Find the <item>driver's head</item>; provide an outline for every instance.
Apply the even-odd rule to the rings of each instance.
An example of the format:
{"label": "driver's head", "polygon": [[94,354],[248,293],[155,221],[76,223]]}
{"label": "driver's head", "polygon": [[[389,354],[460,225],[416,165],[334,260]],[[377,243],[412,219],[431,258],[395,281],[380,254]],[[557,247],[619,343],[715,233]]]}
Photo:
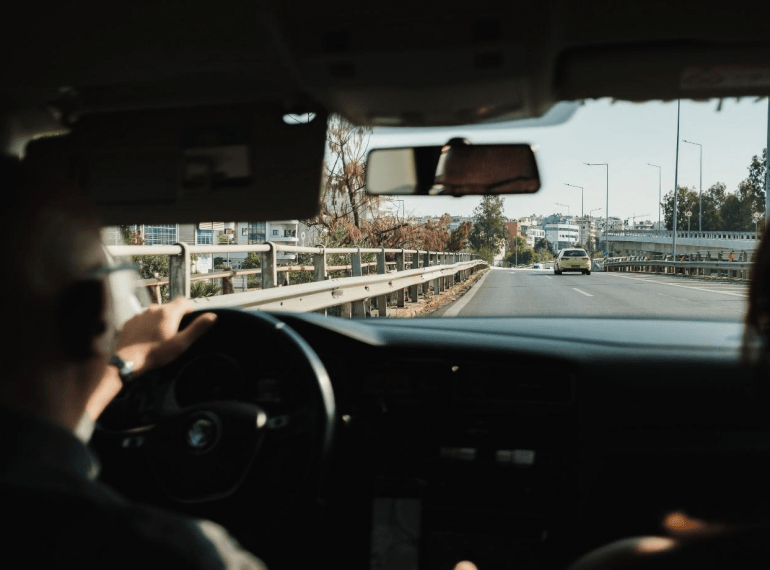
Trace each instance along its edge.
{"label": "driver's head", "polygon": [[100,242],[99,226],[84,198],[67,187],[32,171],[16,158],[3,155],[0,159],[0,183],[6,203],[6,255],[5,340],[2,344],[2,360],[5,368],[0,386],[0,405],[20,407],[47,415],[80,413],[78,400],[89,390],[88,384],[111,349],[114,332],[103,278],[92,278],[95,269],[104,266],[107,260]]}

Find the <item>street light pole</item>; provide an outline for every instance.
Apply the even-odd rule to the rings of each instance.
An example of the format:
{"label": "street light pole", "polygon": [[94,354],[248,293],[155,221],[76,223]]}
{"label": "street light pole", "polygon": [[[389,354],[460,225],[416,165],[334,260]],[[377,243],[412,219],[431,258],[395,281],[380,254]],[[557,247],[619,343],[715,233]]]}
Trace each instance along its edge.
{"label": "street light pole", "polygon": [[702,145],[698,143],[691,142],[683,139],[682,143],[683,142],[699,146],[700,156],[700,167],[699,190],[699,232],[702,231]]}
{"label": "street light pole", "polygon": [[581,190],[581,217],[584,217],[584,194],[583,192],[584,188],[580,186],[564,183],[566,185],[571,187],[580,188]]}
{"label": "street light pole", "polygon": [[[765,184],[766,200],[765,213],[766,222],[770,220],[770,199],[767,199],[770,195],[770,168],[765,168]],[[767,131],[766,158],[766,167],[770,162],[770,97],[768,97]]]}
{"label": "street light pole", "polygon": [[610,250],[609,245],[609,241],[608,230],[609,226],[608,219],[608,208],[609,186],[608,177],[609,179],[608,170],[608,163],[584,163],[585,165],[592,166],[597,166],[604,165],[606,168],[606,197],[605,220],[605,230],[604,228],[605,245],[607,249],[608,255]]}
{"label": "street light pole", "polygon": [[678,104],[677,111],[677,135],[676,146],[675,169],[674,205],[673,207],[672,234],[673,235],[672,242],[672,251],[674,259],[676,258],[676,241],[678,206],[678,167],[679,147],[680,137],[679,133],[680,127],[680,116],[681,102],[678,98],[677,103]]}
{"label": "street light pole", "polygon": [[554,204],[562,206],[567,208],[568,210],[568,216],[570,215],[569,212],[569,205],[558,203],[554,203]]}
{"label": "street light pole", "polygon": [[658,204],[659,216],[659,220],[658,231],[661,232],[661,217],[662,187],[662,179],[661,174],[662,170],[661,166],[655,165],[650,163],[646,163],[650,166],[655,167],[659,169],[659,197]]}

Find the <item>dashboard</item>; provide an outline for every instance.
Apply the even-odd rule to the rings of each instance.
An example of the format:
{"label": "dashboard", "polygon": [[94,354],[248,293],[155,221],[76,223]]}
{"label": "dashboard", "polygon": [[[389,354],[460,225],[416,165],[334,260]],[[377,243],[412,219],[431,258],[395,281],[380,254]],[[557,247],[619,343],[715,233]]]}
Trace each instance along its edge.
{"label": "dashboard", "polygon": [[[615,539],[642,534],[660,534],[665,513],[682,509],[694,515],[729,520],[757,517],[770,506],[764,478],[770,467],[770,433],[764,408],[765,380],[740,366],[741,322],[611,319],[439,318],[350,321],[311,314],[275,314],[315,349],[329,373],[336,399],[337,429],[324,489],[323,527],[315,530],[315,554],[333,559],[340,568],[452,568],[459,560],[472,560],[479,568],[562,568],[589,550]],[[267,339],[260,339],[258,352],[253,341],[232,335],[218,349],[198,356],[176,372],[176,381],[165,396],[180,405],[234,396],[265,404],[290,402],[303,396],[293,379],[294,368]]]}

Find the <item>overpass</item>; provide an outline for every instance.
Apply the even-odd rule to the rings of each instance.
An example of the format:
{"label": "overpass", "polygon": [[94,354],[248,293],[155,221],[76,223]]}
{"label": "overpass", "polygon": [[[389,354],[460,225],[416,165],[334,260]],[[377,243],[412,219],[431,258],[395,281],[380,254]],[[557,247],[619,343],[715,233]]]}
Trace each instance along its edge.
{"label": "overpass", "polygon": [[[710,231],[676,231],[677,254],[733,251],[750,253],[758,247],[760,233],[751,232]],[[607,237],[613,250],[625,250],[637,255],[656,253],[661,254],[673,254],[673,231],[643,230],[619,230],[607,232]]]}

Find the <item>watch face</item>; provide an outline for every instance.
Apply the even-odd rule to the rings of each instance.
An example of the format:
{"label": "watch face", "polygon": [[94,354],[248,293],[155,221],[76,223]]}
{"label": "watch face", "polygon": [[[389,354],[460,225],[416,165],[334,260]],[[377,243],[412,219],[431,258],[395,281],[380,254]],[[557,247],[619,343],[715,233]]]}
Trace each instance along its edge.
{"label": "watch face", "polygon": [[114,354],[110,360],[110,364],[114,365],[118,370],[119,376],[124,380],[128,379],[133,371],[134,366],[133,362],[125,361],[118,356]]}

